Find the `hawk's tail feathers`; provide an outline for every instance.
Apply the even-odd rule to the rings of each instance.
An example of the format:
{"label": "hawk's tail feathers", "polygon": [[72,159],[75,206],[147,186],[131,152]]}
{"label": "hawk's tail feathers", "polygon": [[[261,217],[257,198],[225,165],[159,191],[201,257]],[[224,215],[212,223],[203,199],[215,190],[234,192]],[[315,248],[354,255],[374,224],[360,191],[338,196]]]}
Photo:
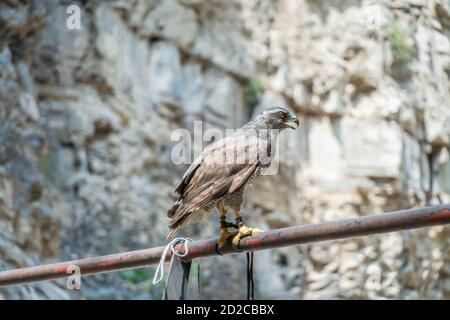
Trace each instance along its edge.
{"label": "hawk's tail feathers", "polygon": [[167,240],[173,236],[178,230],[186,221],[187,216],[194,210],[187,208],[184,206],[182,201],[178,201],[168,210],[167,215],[170,219],[169,224],[169,230],[166,239]]}
{"label": "hawk's tail feathers", "polygon": [[174,217],[178,210],[182,202],[178,201],[168,210],[167,215],[170,219],[169,225],[169,229],[168,233],[166,237],[166,240],[168,240],[177,232],[180,227],[180,223],[178,223],[177,219],[174,219]]}
{"label": "hawk's tail feathers", "polygon": [[169,209],[167,213],[167,216],[170,218],[172,218],[178,209],[180,205],[181,204],[177,203]]}

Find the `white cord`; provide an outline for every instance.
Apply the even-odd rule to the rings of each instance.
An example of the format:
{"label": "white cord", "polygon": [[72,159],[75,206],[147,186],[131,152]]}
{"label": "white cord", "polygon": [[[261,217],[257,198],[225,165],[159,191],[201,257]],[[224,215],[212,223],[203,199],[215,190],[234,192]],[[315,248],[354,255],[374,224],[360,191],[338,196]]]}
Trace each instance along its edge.
{"label": "white cord", "polygon": [[[173,254],[179,257],[185,257],[187,256],[189,251],[188,244],[189,240],[190,242],[194,241],[190,238],[175,238],[169,242],[166,246],[163,252],[159,263],[156,270],[153,280],[153,285],[157,284],[158,283],[163,279],[164,275],[164,265],[168,251],[171,250]],[[184,253],[182,254],[178,253],[175,249],[174,246],[178,244],[178,243],[182,243],[184,246]]]}

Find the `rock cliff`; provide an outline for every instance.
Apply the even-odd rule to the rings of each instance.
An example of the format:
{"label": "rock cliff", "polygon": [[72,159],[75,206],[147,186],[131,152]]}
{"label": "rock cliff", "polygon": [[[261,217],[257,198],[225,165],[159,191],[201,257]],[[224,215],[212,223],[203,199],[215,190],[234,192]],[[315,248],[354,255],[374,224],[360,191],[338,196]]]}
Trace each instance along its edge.
{"label": "rock cliff", "polygon": [[[303,126],[285,136],[281,145],[282,161],[278,175],[259,178],[248,192],[244,213],[252,224],[268,229],[306,223],[313,223],[418,206],[450,202],[450,39],[450,2],[443,0],[364,1],[348,0],[331,1],[237,0],[29,1],[8,0],[0,3],[0,270],[160,245],[167,230],[166,210],[173,202],[172,188],[185,169],[171,163],[172,131],[181,127],[192,129],[195,121],[203,121],[204,127],[235,128],[248,121],[256,112],[268,106],[285,105],[296,111]],[[255,254],[258,298],[320,299],[327,298],[377,299],[382,298],[450,298],[450,228],[434,228],[274,250]],[[0,288],[0,299],[33,298],[159,298],[160,288],[149,285],[153,269],[90,276],[83,279],[81,292],[65,290],[64,281]],[[211,298],[242,298],[244,294],[244,260],[240,255],[202,261],[204,296]],[[217,235],[217,219],[185,231],[195,238]],[[75,3],[80,9],[81,29],[67,28],[68,7]]]}

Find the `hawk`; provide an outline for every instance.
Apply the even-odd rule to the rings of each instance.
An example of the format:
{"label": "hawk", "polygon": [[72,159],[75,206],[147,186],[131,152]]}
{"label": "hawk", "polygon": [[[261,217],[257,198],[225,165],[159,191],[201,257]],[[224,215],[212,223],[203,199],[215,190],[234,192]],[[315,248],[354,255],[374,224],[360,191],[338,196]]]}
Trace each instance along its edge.
{"label": "hawk", "polygon": [[[262,230],[246,226],[240,212],[245,188],[257,176],[261,174],[261,169],[270,166],[273,144],[274,133],[288,128],[297,129],[300,121],[287,108],[277,107],[267,109],[257,116],[254,120],[247,123],[233,134],[217,141],[206,147],[201,154],[189,167],[174,190],[179,196],[173,207],[169,209],[167,214],[170,219],[167,238],[171,238],[181,226],[198,222],[204,215],[210,212],[213,208],[217,208],[220,215],[220,234],[217,247],[221,248],[230,237],[234,246],[238,246],[241,238],[251,235]],[[226,212],[232,212],[235,217],[236,224],[226,222]],[[238,232],[229,232],[228,227],[238,227]]]}

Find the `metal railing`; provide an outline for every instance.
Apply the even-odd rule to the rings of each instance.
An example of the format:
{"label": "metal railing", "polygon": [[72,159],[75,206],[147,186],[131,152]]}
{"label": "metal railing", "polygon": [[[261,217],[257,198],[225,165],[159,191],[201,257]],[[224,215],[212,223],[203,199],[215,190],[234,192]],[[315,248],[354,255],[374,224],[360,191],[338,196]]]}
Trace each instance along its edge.
{"label": "metal railing", "polygon": [[[370,215],[352,218],[339,221],[304,225],[267,231],[242,239],[238,250],[228,243],[221,250],[221,254],[229,254],[303,244],[313,242],[331,240],[411,229],[446,224],[450,224],[450,204],[421,208],[404,210],[381,214]],[[158,263],[164,250],[164,246],[70,261],[0,272],[0,286],[6,286],[53,279],[68,277],[73,266],[80,268],[81,275],[85,275],[115,271],[123,269],[142,267]],[[189,243],[188,254],[182,259],[189,260],[218,255],[215,245],[218,239],[210,239]],[[179,245],[174,248],[180,253],[184,253],[184,245]],[[171,256],[170,252],[167,256],[168,261]]]}

